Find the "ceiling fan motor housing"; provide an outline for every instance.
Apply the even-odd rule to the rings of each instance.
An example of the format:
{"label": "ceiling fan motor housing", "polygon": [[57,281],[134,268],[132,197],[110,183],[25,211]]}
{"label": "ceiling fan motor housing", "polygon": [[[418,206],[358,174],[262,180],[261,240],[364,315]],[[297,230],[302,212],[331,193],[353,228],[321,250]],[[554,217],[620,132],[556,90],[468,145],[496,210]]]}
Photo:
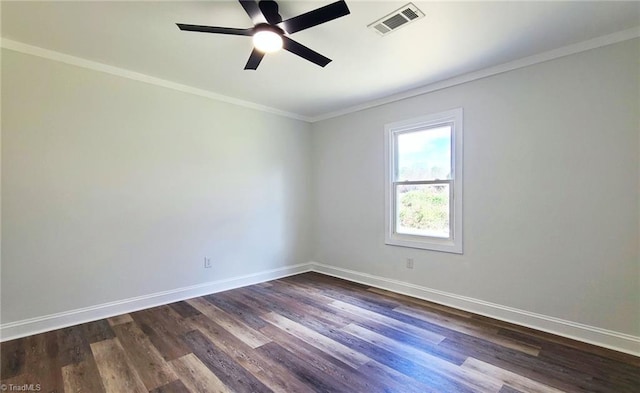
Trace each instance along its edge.
{"label": "ceiling fan motor housing", "polygon": [[277,34],[281,36],[285,34],[284,30],[277,26],[266,23],[259,23],[261,24],[257,24],[254,28],[254,34],[263,31],[269,31]]}

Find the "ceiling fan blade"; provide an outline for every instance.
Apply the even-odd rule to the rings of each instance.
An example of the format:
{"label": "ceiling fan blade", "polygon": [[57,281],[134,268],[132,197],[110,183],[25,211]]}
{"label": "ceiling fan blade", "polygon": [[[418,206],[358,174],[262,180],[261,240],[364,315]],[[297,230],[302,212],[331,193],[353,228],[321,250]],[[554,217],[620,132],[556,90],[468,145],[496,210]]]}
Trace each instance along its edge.
{"label": "ceiling fan blade", "polygon": [[254,24],[263,23],[265,19],[261,11],[257,1],[253,0],[239,0],[239,2],[253,22]]}
{"label": "ceiling fan blade", "polygon": [[246,64],[244,69],[247,70],[256,70],[265,55],[264,53],[254,48]]}
{"label": "ceiling fan blade", "polygon": [[274,25],[281,23],[283,21],[281,16],[279,13],[279,9],[278,5],[275,1],[271,0],[261,0],[258,4],[260,9],[266,20],[269,24]]}
{"label": "ceiling fan blade", "polygon": [[320,66],[324,67],[333,60],[322,55],[299,43],[293,40],[286,36],[282,36],[283,42],[283,48],[288,51],[299,56]]}
{"label": "ceiling fan blade", "polygon": [[341,0],[317,9],[286,20],[278,25],[289,34],[291,34],[338,18],[350,14],[350,12],[345,1]]}
{"label": "ceiling fan blade", "polygon": [[216,27],[212,26],[205,26],[197,25],[183,24],[177,23],[176,25],[183,31],[188,31],[210,33],[247,36],[253,36],[253,28],[249,28],[245,29],[241,28]]}

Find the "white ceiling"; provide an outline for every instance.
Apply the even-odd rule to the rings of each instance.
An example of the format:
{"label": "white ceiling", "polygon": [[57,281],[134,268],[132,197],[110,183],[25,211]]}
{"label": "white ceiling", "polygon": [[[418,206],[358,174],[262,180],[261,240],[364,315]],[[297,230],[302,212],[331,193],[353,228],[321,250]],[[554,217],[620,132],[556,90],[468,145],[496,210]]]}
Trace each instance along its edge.
{"label": "white ceiling", "polygon": [[[404,5],[409,1],[348,1],[350,15],[292,35],[294,39],[334,60],[324,69],[284,51],[266,56],[257,71],[242,70],[253,46],[249,37],[183,32],[175,26],[175,22],[230,27],[251,27],[251,21],[237,1],[121,2],[2,2],[2,37],[8,39],[113,66],[296,114],[306,118],[314,118],[454,77],[639,26],[640,22],[640,2],[414,2],[427,16],[383,38],[365,26]],[[286,19],[333,2],[328,1],[280,1],[280,14]]]}

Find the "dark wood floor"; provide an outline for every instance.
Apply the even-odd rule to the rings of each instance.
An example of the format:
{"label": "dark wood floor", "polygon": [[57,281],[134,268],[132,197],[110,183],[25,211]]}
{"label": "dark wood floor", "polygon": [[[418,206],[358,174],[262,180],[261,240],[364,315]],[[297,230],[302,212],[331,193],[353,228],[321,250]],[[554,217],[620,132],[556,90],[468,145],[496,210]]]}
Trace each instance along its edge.
{"label": "dark wood floor", "polygon": [[169,392],[432,392],[640,392],[640,358],[611,351],[403,296],[313,273],[308,273],[266,283],[229,291],[2,343],[0,378],[7,389],[32,384],[42,392],[92,393]]}

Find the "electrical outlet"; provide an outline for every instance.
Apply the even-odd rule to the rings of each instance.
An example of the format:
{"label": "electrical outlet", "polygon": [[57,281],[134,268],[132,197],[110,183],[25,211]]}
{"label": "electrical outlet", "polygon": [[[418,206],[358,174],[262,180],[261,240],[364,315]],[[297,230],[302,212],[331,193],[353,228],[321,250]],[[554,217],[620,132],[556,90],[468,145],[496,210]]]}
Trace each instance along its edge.
{"label": "electrical outlet", "polygon": [[414,267],[414,262],[413,258],[407,258],[406,261],[406,267],[409,269],[413,269]]}
{"label": "electrical outlet", "polygon": [[207,257],[205,257],[204,260],[204,268],[212,268],[211,258]]}

